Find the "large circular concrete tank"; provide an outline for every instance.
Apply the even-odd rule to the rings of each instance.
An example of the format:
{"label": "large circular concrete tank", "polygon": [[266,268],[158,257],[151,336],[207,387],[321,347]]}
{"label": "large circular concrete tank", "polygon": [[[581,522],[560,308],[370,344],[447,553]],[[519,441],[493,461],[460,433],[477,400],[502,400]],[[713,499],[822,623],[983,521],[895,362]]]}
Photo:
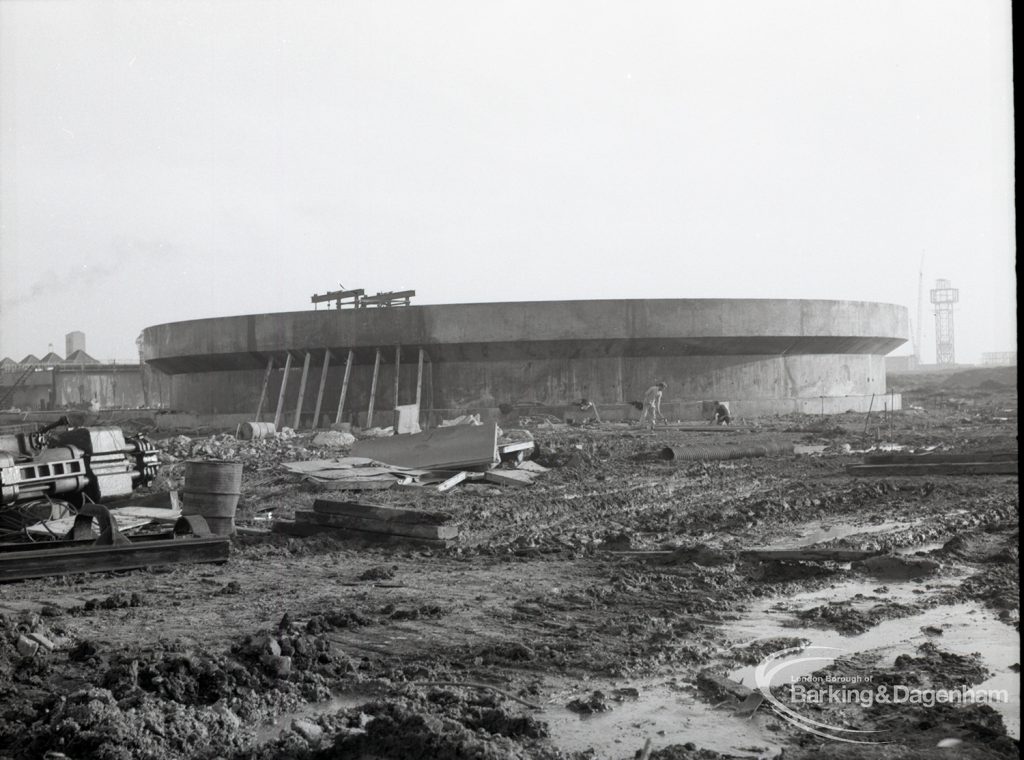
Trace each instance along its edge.
{"label": "large circular concrete tank", "polygon": [[[398,403],[410,403],[415,398],[420,348],[426,357],[422,383],[423,407],[438,410],[484,409],[522,402],[554,407],[585,397],[607,406],[636,400],[653,381],[667,381],[666,404],[676,404],[682,414],[700,400],[725,399],[739,415],[866,409],[873,394],[885,393],[884,355],[908,340],[908,313],[905,307],[882,303],[810,300],[685,300],[679,299],[518,302],[321,310],[215,318],[157,325],[143,330],[143,357],[151,367],[170,375],[170,405],[176,409],[205,413],[255,413],[269,359],[274,361],[264,409],[276,405],[286,357],[292,356],[284,406],[292,413],[300,393],[300,376],[309,356],[302,411],[309,418],[322,388],[321,416],[335,413],[350,350],[354,358],[343,417],[367,408],[378,348],[381,356],[375,408],[389,410],[394,404],[396,355],[399,362]],[[320,371],[329,351],[327,375]]]}

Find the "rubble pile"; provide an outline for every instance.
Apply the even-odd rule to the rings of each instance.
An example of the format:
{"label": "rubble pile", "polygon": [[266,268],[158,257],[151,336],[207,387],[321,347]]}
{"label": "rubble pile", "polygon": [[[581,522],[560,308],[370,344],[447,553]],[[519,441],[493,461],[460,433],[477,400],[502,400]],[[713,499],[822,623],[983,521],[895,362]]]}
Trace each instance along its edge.
{"label": "rubble pile", "polygon": [[285,428],[274,437],[246,440],[242,440],[229,433],[193,438],[183,435],[152,441],[159,450],[161,464],[172,465],[192,459],[217,459],[243,462],[243,470],[250,473],[273,471],[281,462],[296,462],[338,455],[338,451],[349,447],[355,439],[351,434],[334,431],[306,434],[296,434],[289,428]]}

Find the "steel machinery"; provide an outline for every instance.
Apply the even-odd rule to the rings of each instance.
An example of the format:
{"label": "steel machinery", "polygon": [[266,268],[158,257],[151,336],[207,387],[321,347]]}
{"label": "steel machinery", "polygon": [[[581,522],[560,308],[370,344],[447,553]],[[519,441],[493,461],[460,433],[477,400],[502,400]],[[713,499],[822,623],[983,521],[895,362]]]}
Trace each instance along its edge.
{"label": "steel machinery", "polygon": [[126,437],[120,428],[107,426],[72,427],[65,417],[37,432],[0,435],[0,507],[38,499],[57,498],[76,506],[130,495],[135,488],[150,484],[156,475],[158,466],[158,453],[154,446],[142,436]]}

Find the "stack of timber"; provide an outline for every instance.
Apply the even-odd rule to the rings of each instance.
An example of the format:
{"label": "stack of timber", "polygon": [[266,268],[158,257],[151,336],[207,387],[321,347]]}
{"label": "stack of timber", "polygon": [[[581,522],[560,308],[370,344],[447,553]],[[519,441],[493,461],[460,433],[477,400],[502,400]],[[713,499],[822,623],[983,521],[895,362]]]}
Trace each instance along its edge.
{"label": "stack of timber", "polygon": [[849,465],[846,469],[849,474],[857,476],[910,476],[933,475],[978,475],[985,474],[1018,475],[1018,453],[1015,449],[961,454],[934,453],[918,454],[891,453],[887,454],[872,454],[865,457],[863,464]]}
{"label": "stack of timber", "polygon": [[293,521],[278,520],[273,523],[273,532],[302,536],[324,534],[347,539],[361,539],[372,542],[409,542],[441,547],[450,545],[458,539],[459,533],[457,526],[449,525],[450,516],[442,513],[376,505],[350,501],[320,500],[315,501],[312,510],[298,510]]}

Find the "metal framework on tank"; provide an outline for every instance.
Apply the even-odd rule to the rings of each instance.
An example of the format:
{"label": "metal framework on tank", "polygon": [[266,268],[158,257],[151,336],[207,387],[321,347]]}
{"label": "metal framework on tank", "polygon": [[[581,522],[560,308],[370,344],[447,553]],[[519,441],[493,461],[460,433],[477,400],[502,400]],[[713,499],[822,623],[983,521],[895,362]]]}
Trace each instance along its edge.
{"label": "metal framework on tank", "polygon": [[334,309],[351,308],[362,308],[373,307],[382,308],[396,306],[411,306],[411,298],[416,295],[415,290],[384,292],[379,292],[372,296],[366,296],[364,289],[344,290],[330,291],[320,294],[315,294],[310,297],[316,311],[317,304],[334,302]]}
{"label": "metal framework on tank", "polygon": [[949,279],[937,279],[935,288],[930,291],[930,301],[935,306],[936,336],[936,363],[940,365],[955,365],[954,322],[954,305],[959,301],[959,294],[958,289],[952,288]]}

